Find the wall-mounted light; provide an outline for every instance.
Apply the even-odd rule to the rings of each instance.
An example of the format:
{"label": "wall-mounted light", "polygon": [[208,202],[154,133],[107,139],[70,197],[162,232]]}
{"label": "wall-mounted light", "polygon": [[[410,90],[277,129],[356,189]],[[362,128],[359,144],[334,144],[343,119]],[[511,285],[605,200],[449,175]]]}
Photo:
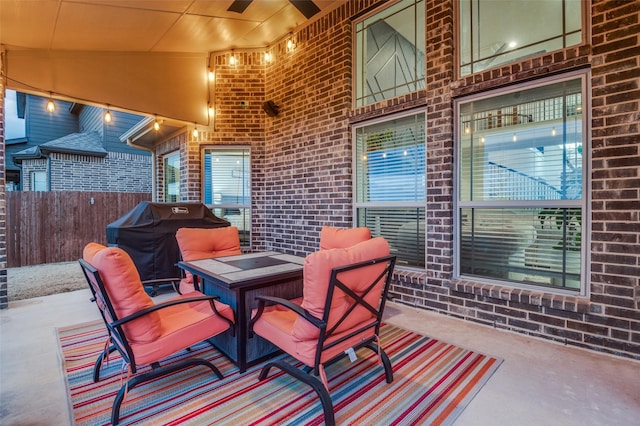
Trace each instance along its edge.
{"label": "wall-mounted light", "polygon": [[50,93],[50,97],[47,103],[47,104],[46,108],[48,112],[53,113],[55,110],[55,104]]}
{"label": "wall-mounted light", "polygon": [[288,40],[287,38],[286,46],[288,51],[291,52],[295,49],[296,46],[294,38],[292,33],[290,33]]}
{"label": "wall-mounted light", "polygon": [[105,113],[103,118],[104,120],[104,122],[109,123],[112,121],[112,117],[111,113],[109,109],[109,106],[107,106],[107,109]]}
{"label": "wall-mounted light", "polygon": [[198,132],[197,125],[194,121],[194,128],[193,133],[192,133],[194,138],[197,138],[198,136]]}

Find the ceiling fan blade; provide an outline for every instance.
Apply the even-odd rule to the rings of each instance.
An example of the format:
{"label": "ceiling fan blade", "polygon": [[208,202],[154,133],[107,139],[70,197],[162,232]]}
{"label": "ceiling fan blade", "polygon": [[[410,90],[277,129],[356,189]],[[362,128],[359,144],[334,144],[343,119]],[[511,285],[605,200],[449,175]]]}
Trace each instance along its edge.
{"label": "ceiling fan blade", "polygon": [[320,11],[317,5],[312,1],[310,0],[288,0],[297,9],[308,19],[309,19]]}
{"label": "ceiling fan blade", "polygon": [[228,7],[227,11],[239,13],[243,13],[246,9],[252,2],[254,0],[236,0]]}

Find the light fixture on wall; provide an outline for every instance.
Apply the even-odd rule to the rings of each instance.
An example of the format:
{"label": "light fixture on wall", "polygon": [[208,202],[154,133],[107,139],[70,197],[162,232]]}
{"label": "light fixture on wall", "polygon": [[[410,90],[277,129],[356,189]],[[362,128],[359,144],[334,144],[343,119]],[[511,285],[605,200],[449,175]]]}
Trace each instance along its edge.
{"label": "light fixture on wall", "polygon": [[50,95],[46,108],[48,112],[53,113],[55,110],[55,104],[51,96],[51,92]]}
{"label": "light fixture on wall", "polygon": [[288,51],[291,52],[296,48],[296,46],[295,41],[293,37],[293,33],[290,33],[288,40],[287,38],[286,46]]}
{"label": "light fixture on wall", "polygon": [[199,133],[198,132],[197,125],[194,121],[194,128],[193,133],[192,133],[194,138],[197,138]]}
{"label": "light fixture on wall", "polygon": [[109,109],[109,106],[107,106],[107,109],[103,117],[104,121],[104,122],[109,123],[112,121],[112,117],[111,113]]}

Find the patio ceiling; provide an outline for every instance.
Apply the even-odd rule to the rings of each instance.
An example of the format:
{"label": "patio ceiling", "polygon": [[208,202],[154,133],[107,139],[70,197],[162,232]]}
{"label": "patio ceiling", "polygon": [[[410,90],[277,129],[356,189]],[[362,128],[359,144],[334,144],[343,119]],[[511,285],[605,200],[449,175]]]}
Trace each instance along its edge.
{"label": "patio ceiling", "polygon": [[167,122],[206,124],[207,82],[203,79],[211,52],[222,52],[234,49],[260,48],[272,45],[300,26],[318,18],[346,1],[338,0],[124,0],[0,0],[0,44],[2,48],[3,72],[7,88],[58,98],[161,116]]}

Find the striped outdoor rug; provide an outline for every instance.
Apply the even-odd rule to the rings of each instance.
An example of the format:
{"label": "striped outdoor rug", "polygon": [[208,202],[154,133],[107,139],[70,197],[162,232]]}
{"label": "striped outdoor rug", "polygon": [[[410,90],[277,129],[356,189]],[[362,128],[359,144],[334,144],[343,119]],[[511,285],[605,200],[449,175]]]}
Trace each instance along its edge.
{"label": "striped outdoor rug", "polygon": [[[381,330],[381,342],[393,365],[394,379],[392,385],[385,382],[383,367],[376,365],[377,357],[367,349],[360,350],[358,360],[351,364],[347,358],[327,368],[337,425],[451,424],[497,369],[501,360],[385,324]],[[322,407],[315,393],[306,385],[273,368],[267,380],[258,383],[259,365],[242,374],[222,355],[206,343],[194,347],[191,353],[185,351],[175,358],[194,356],[207,358],[222,371],[225,379],[219,380],[205,367],[195,367],[143,385],[130,391],[121,408],[121,424],[129,424],[258,425],[280,424],[315,425],[323,423]],[[101,382],[92,383],[92,369],[97,356],[104,347],[106,335],[102,323],[94,322],[58,330],[63,370],[66,380],[72,419],[77,425],[100,425],[109,423],[112,404],[120,385],[122,363],[116,353],[112,354],[109,365],[103,368]]]}

